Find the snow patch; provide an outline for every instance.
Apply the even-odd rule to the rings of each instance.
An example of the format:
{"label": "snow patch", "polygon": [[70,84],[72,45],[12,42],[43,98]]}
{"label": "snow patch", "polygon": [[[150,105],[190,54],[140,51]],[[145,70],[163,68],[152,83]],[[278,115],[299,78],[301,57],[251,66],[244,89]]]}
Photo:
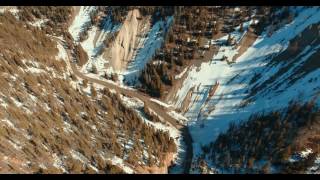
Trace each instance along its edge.
{"label": "snow patch", "polygon": [[111,161],[113,165],[119,166],[125,173],[132,174],[134,173],[134,170],[126,165],[125,164],[122,159],[116,156],[115,156],[111,159],[109,160]]}
{"label": "snow patch", "polygon": [[75,17],[74,20],[68,30],[75,41],[78,42],[80,37],[79,38],[79,34],[83,31],[90,25],[91,25],[90,13],[94,12],[97,8],[94,6],[81,6],[79,12]]}
{"label": "snow patch", "polygon": [[58,55],[57,54],[56,59],[61,59],[67,61],[68,60],[68,56],[66,51],[64,47],[59,43],[57,41]]}
{"label": "snow patch", "polygon": [[33,22],[28,22],[28,24],[32,25],[32,26],[41,28],[43,24],[49,21],[48,19],[38,19]]}
{"label": "snow patch", "polygon": [[8,127],[12,127],[10,128],[16,129],[15,125],[9,120],[7,119],[2,119],[1,122],[5,123]]}
{"label": "snow patch", "polygon": [[54,153],[52,154],[53,162],[53,166],[59,169],[60,169],[65,173],[67,173],[67,170],[66,170],[64,165],[62,161],[57,155],[58,154]]}
{"label": "snow patch", "polygon": [[150,99],[150,100],[164,107],[168,108],[172,107],[172,106],[163,102],[153,98]]}
{"label": "snow patch", "polygon": [[312,149],[308,148],[305,150],[300,152],[300,156],[303,158],[306,158],[313,152]]}
{"label": "snow patch", "polygon": [[185,124],[187,121],[188,123],[188,118],[187,118],[181,114],[176,112],[177,111],[171,110],[173,111],[170,111],[167,113],[175,119],[179,121],[180,123]]}
{"label": "snow patch", "polygon": [[100,171],[97,169],[97,168],[90,164],[89,160],[84,156],[80,153],[76,151],[72,150],[71,149],[70,153],[72,157],[72,158],[76,159],[80,161],[84,164],[86,164],[95,171],[98,172]]}
{"label": "snow patch", "polygon": [[188,68],[185,68],[181,73],[175,76],[175,79],[179,79],[183,77],[183,75],[187,72]]}

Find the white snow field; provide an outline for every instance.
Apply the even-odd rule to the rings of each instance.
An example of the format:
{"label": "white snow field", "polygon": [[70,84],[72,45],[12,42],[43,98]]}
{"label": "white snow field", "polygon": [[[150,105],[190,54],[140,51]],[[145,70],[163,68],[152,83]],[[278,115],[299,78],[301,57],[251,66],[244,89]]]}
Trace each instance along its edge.
{"label": "white snow field", "polygon": [[[264,89],[256,95],[252,97],[253,101],[242,108],[238,107],[242,101],[248,94],[254,85],[262,84],[281,69],[287,62],[285,61],[274,65],[270,65],[272,57],[277,55],[285,50],[288,46],[289,40],[295,37],[310,25],[320,21],[320,9],[317,7],[309,8],[299,7],[291,10],[297,12],[297,17],[289,24],[278,30],[269,38],[265,32],[259,36],[252,46],[235,61],[237,62],[229,66],[225,61],[215,60],[225,56],[231,58],[235,55],[237,50],[232,47],[226,46],[220,47],[219,52],[213,57],[211,62],[202,63],[201,68],[191,67],[181,89],[177,93],[178,100],[174,104],[178,109],[188,92],[193,87],[200,87],[194,89],[191,101],[190,109],[184,114],[189,120],[190,131],[194,142],[193,147],[195,156],[201,152],[201,146],[212,142],[220,133],[225,131],[231,121],[237,122],[248,118],[252,113],[264,111],[265,112],[276,109],[281,109],[288,105],[289,101],[298,97],[304,100],[310,100],[316,93],[320,91],[319,82],[316,78],[320,76],[320,69],[316,69],[292,84],[288,84],[288,79],[294,70],[298,68],[313,54],[320,48],[320,46],[307,46],[301,54],[304,58],[297,58],[293,64],[286,73],[277,78],[277,82],[273,82],[270,87]],[[211,98],[207,100],[210,88],[217,81],[221,84],[215,93]],[[260,73],[261,77],[253,83],[249,84],[255,73]],[[242,34],[234,31],[233,35],[240,41]],[[309,83],[310,78],[314,78],[316,82]],[[219,41],[225,41],[227,36],[220,38]],[[281,82],[281,86],[277,87],[274,86]]]}

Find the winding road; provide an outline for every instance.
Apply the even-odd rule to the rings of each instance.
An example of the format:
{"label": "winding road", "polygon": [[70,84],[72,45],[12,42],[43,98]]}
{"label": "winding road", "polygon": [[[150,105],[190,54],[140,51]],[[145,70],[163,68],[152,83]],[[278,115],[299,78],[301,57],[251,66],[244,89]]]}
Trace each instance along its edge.
{"label": "winding road", "polygon": [[[184,141],[186,145],[186,150],[185,148],[186,153],[185,158],[183,161],[183,173],[188,174],[190,169],[193,155],[192,137],[190,135],[188,127],[180,123],[170,115],[169,116],[168,112],[173,110],[159,104],[151,100],[152,98],[146,94],[136,90],[133,90],[121,87],[115,84],[105,81],[89,77],[80,72],[77,67],[73,60],[74,59],[72,55],[74,50],[72,49],[64,48],[66,49],[69,61],[67,62],[75,76],[103,86],[110,89],[114,89],[118,93],[122,94],[129,97],[133,97],[143,101],[146,105],[160,116],[171,124],[176,128],[180,130]],[[66,42],[58,38],[53,38],[64,47],[68,47]]]}

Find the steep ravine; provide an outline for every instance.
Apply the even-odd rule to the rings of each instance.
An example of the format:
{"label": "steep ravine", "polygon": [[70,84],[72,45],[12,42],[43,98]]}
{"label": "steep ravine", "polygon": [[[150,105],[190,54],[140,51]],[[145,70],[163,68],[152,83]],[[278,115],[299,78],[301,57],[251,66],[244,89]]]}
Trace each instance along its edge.
{"label": "steep ravine", "polygon": [[116,38],[112,44],[110,48],[106,49],[104,56],[104,58],[110,60],[110,65],[115,72],[121,71],[125,69],[128,63],[132,58],[139,44],[138,45],[139,36],[143,36],[147,32],[149,28],[146,19],[141,17],[139,10],[135,9],[128,12],[128,14],[120,29]]}
{"label": "steep ravine", "polygon": [[[187,156],[183,161],[183,167],[184,173],[188,173],[191,165],[192,157],[192,140],[188,130],[186,127],[178,123],[172,116],[167,114],[168,109],[151,100],[151,98],[140,92],[124,88],[108,82],[93,78],[87,76],[83,74],[78,70],[76,65],[71,62],[66,63],[71,67],[73,73],[81,79],[86,79],[90,82],[93,82],[114,90],[119,93],[130,97],[134,97],[139,99],[146,103],[149,108],[150,108],[164,119],[170,123],[182,132],[183,139],[184,139],[187,145],[186,152]],[[162,174],[169,173],[168,166],[169,168],[174,160],[174,157],[172,153],[164,154],[163,166],[158,167],[156,166],[149,167],[147,166],[140,166],[136,167],[136,173],[151,173]],[[72,59],[70,54],[73,54],[69,51],[73,51],[73,49],[69,49],[71,50],[67,50],[68,56],[69,61],[73,60]],[[64,44],[66,42],[56,39],[60,43]]]}

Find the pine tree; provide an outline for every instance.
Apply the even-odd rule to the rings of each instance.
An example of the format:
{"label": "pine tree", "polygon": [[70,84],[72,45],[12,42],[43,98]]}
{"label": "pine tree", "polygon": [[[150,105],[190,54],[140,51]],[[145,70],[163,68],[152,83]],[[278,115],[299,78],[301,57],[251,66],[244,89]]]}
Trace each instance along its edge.
{"label": "pine tree", "polygon": [[241,23],[240,26],[239,31],[242,32],[243,32],[243,23]]}
{"label": "pine tree", "polygon": [[230,45],[231,43],[231,36],[232,35],[228,34],[227,43],[227,45]]}
{"label": "pine tree", "polygon": [[91,92],[91,96],[95,98],[97,95],[97,93],[92,83],[91,85],[91,89],[90,87]]}
{"label": "pine tree", "polygon": [[82,84],[84,88],[87,88],[88,82],[88,80],[87,79],[83,79]]}
{"label": "pine tree", "polygon": [[118,82],[118,75],[116,73],[112,73],[111,76],[111,80],[116,82],[117,80]]}
{"label": "pine tree", "polygon": [[254,162],[255,161],[254,157],[250,157],[252,158],[249,158],[247,165],[248,168],[251,169],[253,168]]}
{"label": "pine tree", "polygon": [[220,28],[220,24],[217,20],[214,28],[214,34],[218,34]]}

